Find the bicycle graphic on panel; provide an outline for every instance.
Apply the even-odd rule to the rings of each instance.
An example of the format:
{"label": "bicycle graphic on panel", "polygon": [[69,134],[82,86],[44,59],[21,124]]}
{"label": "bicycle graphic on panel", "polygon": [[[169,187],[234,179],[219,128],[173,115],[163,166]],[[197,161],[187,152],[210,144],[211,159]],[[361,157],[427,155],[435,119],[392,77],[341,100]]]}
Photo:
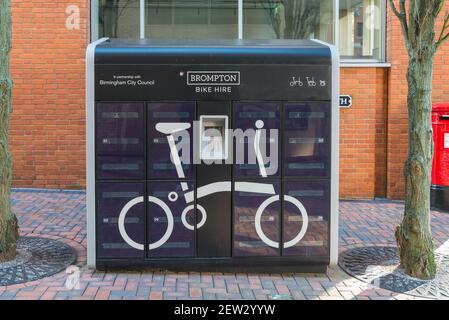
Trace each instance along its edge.
{"label": "bicycle graphic on panel", "polygon": [[[262,241],[267,245],[274,248],[279,248],[279,242],[268,238],[262,229],[261,223],[263,214],[267,207],[273,203],[280,201],[280,195],[276,193],[273,185],[265,183],[245,182],[235,182],[234,190],[238,192],[246,192],[266,195],[271,197],[264,201],[258,208],[255,215],[255,230]],[[156,130],[166,135],[168,142],[173,162],[179,179],[184,179],[185,175],[178,152],[173,134],[190,129],[191,123],[157,123]],[[160,199],[153,196],[148,196],[148,202],[159,206],[164,212],[167,218],[167,227],[163,236],[157,241],[149,244],[149,250],[154,250],[164,245],[170,238],[173,232],[174,226],[174,216],[167,204]],[[144,196],[139,196],[129,201],[121,210],[118,221],[119,232],[125,242],[130,246],[138,250],[144,250],[144,244],[138,243],[131,239],[127,233],[125,227],[125,223],[126,215],[133,206],[144,202]],[[284,195],[284,201],[291,203],[298,209],[302,217],[302,226],[297,235],[291,240],[284,243],[283,247],[286,249],[294,246],[302,240],[306,233],[308,228],[308,215],[306,209],[300,201],[293,197],[288,195]],[[194,190],[189,190],[187,182],[181,182],[181,186],[186,205],[181,215],[181,221],[185,228],[192,231],[196,230],[194,225],[189,224],[186,217],[188,212],[195,209],[194,199],[195,195]],[[232,191],[232,181],[223,181],[210,184],[197,188],[196,193],[197,200],[216,193]],[[261,130],[263,129],[264,123],[261,119],[256,122],[256,133],[254,141],[254,149],[260,174],[264,178],[268,177],[260,149]],[[197,224],[196,228],[199,229],[205,225],[207,221],[207,211],[200,205],[196,203],[196,208],[202,215],[201,221]],[[175,191],[168,194],[168,201],[174,202],[179,199],[179,195]]]}

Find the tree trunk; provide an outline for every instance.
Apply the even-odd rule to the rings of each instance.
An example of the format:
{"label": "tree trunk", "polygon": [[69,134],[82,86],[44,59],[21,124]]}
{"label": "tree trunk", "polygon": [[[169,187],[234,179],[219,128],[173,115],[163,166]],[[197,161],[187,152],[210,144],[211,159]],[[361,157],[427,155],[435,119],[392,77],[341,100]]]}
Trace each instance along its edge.
{"label": "tree trunk", "polygon": [[429,279],[434,277],[436,270],[434,251],[430,222],[430,188],[433,151],[433,143],[431,121],[432,89],[433,51],[429,48],[429,52],[425,53],[418,57],[414,54],[410,60],[407,75],[408,84],[409,148],[408,158],[405,164],[404,171],[406,190],[405,215],[401,224],[396,231],[396,237],[400,252],[401,263],[408,275],[423,279]]}
{"label": "tree trunk", "polygon": [[445,0],[411,0],[407,2],[403,0],[399,0],[399,11],[395,6],[394,0],[390,0],[393,12],[400,19],[409,60],[407,72],[408,92],[407,105],[408,103],[409,135],[408,156],[404,168],[405,185],[406,189],[404,220],[396,230],[396,239],[398,244],[401,264],[407,274],[422,279],[429,279],[434,278],[436,271],[436,265],[430,221],[430,190],[433,148],[432,128],[431,123],[433,66],[435,54],[442,42],[449,18],[445,18],[444,25],[439,39],[435,43],[435,28],[436,20],[444,5]]}
{"label": "tree trunk", "polygon": [[16,253],[16,243],[18,236],[18,232],[17,219],[11,210],[10,201],[10,192],[12,176],[12,159],[9,148],[8,140],[9,120],[12,109],[11,100],[12,82],[10,76],[10,69],[9,57],[11,46],[11,31],[12,27],[11,14],[11,0],[2,0],[0,3],[0,261],[14,258]]}

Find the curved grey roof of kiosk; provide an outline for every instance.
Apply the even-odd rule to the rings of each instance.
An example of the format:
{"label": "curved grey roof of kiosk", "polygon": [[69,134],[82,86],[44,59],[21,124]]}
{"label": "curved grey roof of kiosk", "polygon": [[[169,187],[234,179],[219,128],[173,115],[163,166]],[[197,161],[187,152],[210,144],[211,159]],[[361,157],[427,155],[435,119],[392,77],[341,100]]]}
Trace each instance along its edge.
{"label": "curved grey roof of kiosk", "polygon": [[331,52],[328,46],[309,40],[147,40],[136,40],[110,39],[97,46],[95,56],[95,64],[152,64],[156,63],[197,64],[218,64],[222,63],[227,64],[309,64],[331,65]]}

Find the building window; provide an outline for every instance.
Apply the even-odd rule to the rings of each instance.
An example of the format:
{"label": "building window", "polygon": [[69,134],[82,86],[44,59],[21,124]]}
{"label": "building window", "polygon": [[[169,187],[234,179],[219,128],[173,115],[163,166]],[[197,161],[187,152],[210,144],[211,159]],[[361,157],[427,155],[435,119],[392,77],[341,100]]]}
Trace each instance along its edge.
{"label": "building window", "polygon": [[385,9],[385,2],[382,0],[340,0],[339,13],[339,48],[342,59],[358,59],[375,60],[379,61],[383,59],[383,42],[384,40],[383,13]]}
{"label": "building window", "polygon": [[98,0],[98,32],[100,37],[121,38],[138,38],[139,34],[140,0]]}
{"label": "building window", "polygon": [[308,39],[313,38],[322,40],[330,43],[334,43],[333,0],[243,0],[243,22],[244,38],[255,39]]}
{"label": "building window", "polygon": [[339,45],[342,60],[346,62],[384,62],[385,54],[385,26],[386,0],[92,0],[92,38],[108,37],[117,38],[168,38],[173,39],[192,38],[196,39],[207,38],[288,39],[306,39],[313,38]]}
{"label": "building window", "polygon": [[238,38],[238,1],[233,0],[145,0],[145,36],[149,38]]}

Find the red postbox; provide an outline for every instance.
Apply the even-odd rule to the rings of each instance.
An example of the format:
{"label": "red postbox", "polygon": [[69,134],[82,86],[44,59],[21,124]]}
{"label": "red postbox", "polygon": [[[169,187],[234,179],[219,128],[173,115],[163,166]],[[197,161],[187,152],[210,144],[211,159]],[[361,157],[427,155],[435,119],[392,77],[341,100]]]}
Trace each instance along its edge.
{"label": "red postbox", "polygon": [[449,210],[449,103],[440,103],[438,104],[434,104],[432,110],[432,121],[434,145],[434,152],[432,174],[431,199],[431,207],[442,210]]}

